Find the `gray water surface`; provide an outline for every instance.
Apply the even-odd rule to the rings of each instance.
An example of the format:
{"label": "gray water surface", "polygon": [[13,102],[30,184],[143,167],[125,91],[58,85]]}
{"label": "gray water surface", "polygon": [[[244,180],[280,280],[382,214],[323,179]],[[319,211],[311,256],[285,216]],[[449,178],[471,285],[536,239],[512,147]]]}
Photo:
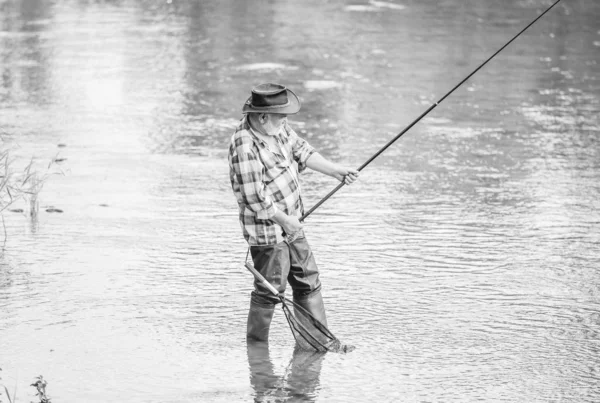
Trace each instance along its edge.
{"label": "gray water surface", "polygon": [[[7,238],[0,264],[0,384],[17,390],[17,401],[34,400],[33,377],[43,374],[54,402],[244,402],[248,401],[381,402],[600,402],[600,3],[592,0],[564,0],[364,170],[358,183],[342,189],[307,219],[304,227],[319,264],[330,330],[357,349],[350,354],[294,354],[291,334],[280,311],[276,315],[268,348],[246,345],[245,328],[252,277],[242,266],[247,250],[237,220],[237,208],[228,180],[227,145],[251,87],[264,81],[280,81],[300,95],[303,110],[289,122],[328,159],[358,167],[552,3],[546,0],[342,1],[82,1],[0,0],[0,136],[20,170],[33,156],[36,172],[50,174],[39,194],[38,218],[32,219],[23,200],[4,213]],[[335,180],[310,171],[302,177],[305,204],[311,207],[336,185]]]}

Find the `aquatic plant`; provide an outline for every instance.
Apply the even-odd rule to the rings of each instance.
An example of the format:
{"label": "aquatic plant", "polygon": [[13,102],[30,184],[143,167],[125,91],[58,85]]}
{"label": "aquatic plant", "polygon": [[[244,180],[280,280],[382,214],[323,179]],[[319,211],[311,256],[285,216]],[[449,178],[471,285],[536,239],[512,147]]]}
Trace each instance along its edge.
{"label": "aquatic plant", "polygon": [[11,157],[9,149],[0,150],[0,217],[2,221],[4,232],[4,242],[6,242],[7,236],[3,213],[12,205],[21,200],[25,202],[28,207],[28,212],[31,219],[36,221],[39,208],[39,204],[38,197],[48,177],[55,174],[62,174],[62,170],[58,172],[50,170],[59,159],[56,157],[51,160],[45,172],[41,172],[34,167],[34,159],[33,157],[21,172],[15,166],[15,159]]}
{"label": "aquatic plant", "polygon": [[44,380],[42,375],[41,375],[36,378],[36,382],[30,385],[31,386],[36,387],[37,391],[36,397],[37,395],[40,399],[40,403],[51,403],[51,399],[46,395],[46,390],[47,382]]}
{"label": "aquatic plant", "polygon": [[[46,390],[47,382],[42,375],[36,377],[34,383],[29,386],[35,387],[37,391],[36,396],[38,396],[40,400],[40,403],[51,403],[51,399],[46,395]],[[8,389],[4,384],[0,384],[4,390],[7,400],[8,398],[8,403],[16,403],[16,386],[11,398],[10,393]],[[0,393],[0,403],[4,403],[1,398],[2,396]],[[0,368],[0,371],[2,371],[2,368]]]}
{"label": "aquatic plant", "polygon": [[10,206],[20,199],[29,199],[30,211],[30,215],[37,215],[37,197],[43,185],[43,180],[38,176],[37,172],[32,169],[34,160],[32,158],[25,168],[22,173],[18,173],[13,169],[14,159],[10,158],[9,150],[5,150],[0,153],[0,213],[3,212]]}

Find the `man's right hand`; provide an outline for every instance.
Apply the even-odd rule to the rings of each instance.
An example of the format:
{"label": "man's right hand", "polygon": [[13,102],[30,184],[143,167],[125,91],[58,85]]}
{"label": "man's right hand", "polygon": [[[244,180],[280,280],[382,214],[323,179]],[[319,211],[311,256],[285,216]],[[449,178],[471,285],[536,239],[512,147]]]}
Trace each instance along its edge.
{"label": "man's right hand", "polygon": [[303,225],[296,216],[289,216],[282,212],[278,210],[273,219],[276,222],[282,227],[286,235],[292,235],[296,233],[302,229]]}
{"label": "man's right hand", "polygon": [[284,230],[287,235],[292,235],[298,232],[302,229],[303,225],[302,224],[296,216],[287,216],[286,225],[282,226]]}

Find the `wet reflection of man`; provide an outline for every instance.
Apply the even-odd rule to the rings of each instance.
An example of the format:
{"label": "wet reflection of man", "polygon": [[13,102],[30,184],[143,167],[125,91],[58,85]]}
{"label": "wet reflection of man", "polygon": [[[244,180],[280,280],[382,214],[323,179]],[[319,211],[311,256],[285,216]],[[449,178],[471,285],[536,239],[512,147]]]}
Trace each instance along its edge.
{"label": "wet reflection of man", "polygon": [[290,402],[294,401],[311,402],[316,400],[320,374],[325,353],[303,350],[296,347],[290,361],[283,375],[279,376],[275,374],[273,363],[270,358],[268,342],[248,340],[247,350],[250,373],[250,381],[255,393],[254,402],[274,401],[279,402]]}

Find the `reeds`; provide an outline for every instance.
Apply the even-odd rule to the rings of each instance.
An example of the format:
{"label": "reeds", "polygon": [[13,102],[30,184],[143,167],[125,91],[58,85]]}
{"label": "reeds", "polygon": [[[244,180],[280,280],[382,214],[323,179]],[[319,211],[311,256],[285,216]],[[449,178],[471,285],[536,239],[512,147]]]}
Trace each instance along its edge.
{"label": "reeds", "polygon": [[[14,390],[12,399],[8,389],[5,385],[1,385],[4,390],[6,396],[8,400],[8,403],[13,403],[15,402],[14,397],[16,393],[16,386],[15,388],[15,392]],[[0,398],[0,403],[3,403],[1,399]],[[0,368],[0,371],[2,371],[2,368]],[[0,376],[0,382],[2,378]],[[0,396],[1,398],[1,394]]]}
{"label": "reeds", "polygon": [[8,150],[0,151],[0,214],[13,204],[20,199],[28,200],[30,215],[33,216],[37,215],[38,209],[38,195],[42,188],[47,175],[41,175],[33,169],[34,159],[31,159],[22,172],[15,171],[14,167],[14,160],[10,158],[10,154]]}
{"label": "reeds", "polygon": [[58,172],[51,172],[51,167],[59,160],[56,155],[50,162],[45,172],[41,172],[35,168],[34,163],[35,161],[33,157],[21,172],[15,166],[15,159],[11,157],[9,149],[0,150],[0,219],[1,217],[4,233],[4,243],[6,243],[7,235],[4,219],[4,213],[7,209],[18,201],[24,201],[28,208],[28,214],[32,221],[36,221],[39,209],[39,202],[38,197],[43,187],[45,182],[49,176],[58,173],[63,174],[62,171]]}

